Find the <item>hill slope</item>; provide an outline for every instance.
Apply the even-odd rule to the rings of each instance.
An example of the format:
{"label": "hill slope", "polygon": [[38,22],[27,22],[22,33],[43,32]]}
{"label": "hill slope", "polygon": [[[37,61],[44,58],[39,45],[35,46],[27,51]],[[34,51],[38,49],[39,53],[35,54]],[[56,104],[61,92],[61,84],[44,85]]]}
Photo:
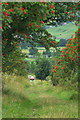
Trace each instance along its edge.
{"label": "hill slope", "polygon": [[78,25],[77,27],[76,25],[72,23],[68,23],[68,24],[56,27],[52,27],[48,28],[47,29],[50,34],[52,34],[52,36],[54,36],[58,39],[65,38],[63,39],[67,39],[70,38],[72,34],[76,33],[74,32],[78,29]]}

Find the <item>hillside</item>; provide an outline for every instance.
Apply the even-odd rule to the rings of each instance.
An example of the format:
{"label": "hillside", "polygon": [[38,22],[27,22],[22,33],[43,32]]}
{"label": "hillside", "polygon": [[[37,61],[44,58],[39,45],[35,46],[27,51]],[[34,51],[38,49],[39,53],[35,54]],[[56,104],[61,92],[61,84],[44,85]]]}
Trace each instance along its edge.
{"label": "hillside", "polygon": [[73,23],[69,23],[61,26],[56,27],[52,27],[48,28],[47,29],[50,34],[52,34],[52,36],[54,36],[58,39],[65,38],[63,39],[67,39],[71,37],[71,35],[75,33],[75,32],[78,28],[78,26],[77,26]]}

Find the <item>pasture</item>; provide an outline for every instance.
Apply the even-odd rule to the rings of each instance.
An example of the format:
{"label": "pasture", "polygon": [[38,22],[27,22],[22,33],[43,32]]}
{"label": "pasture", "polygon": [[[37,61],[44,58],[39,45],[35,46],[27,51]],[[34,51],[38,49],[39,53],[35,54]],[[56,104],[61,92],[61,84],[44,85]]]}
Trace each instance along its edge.
{"label": "pasture", "polygon": [[78,118],[78,102],[77,98],[78,96],[78,92],[73,89],[70,89],[64,86],[63,87],[59,85],[57,86],[53,86],[51,83],[51,81],[47,82],[48,81],[41,81],[36,79],[35,81],[31,83],[27,77],[10,75],[5,74],[2,79],[3,83],[3,87],[2,104],[2,110],[3,108],[2,117],[5,118]]}
{"label": "pasture", "polygon": [[56,27],[52,27],[47,29],[47,30],[51,35],[57,37],[55,38],[63,39],[67,39],[71,37],[73,33],[74,35],[75,32],[78,28],[78,26],[74,26],[76,25],[72,23],[68,23],[68,24]]}

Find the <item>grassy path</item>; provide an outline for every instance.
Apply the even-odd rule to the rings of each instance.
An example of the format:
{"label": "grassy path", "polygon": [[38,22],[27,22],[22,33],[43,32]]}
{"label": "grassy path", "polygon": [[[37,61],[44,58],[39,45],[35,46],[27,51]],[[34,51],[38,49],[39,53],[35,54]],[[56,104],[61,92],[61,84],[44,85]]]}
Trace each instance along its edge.
{"label": "grassy path", "polygon": [[10,81],[6,87],[4,88],[3,97],[3,118],[77,118],[78,116],[78,102],[76,98],[77,94],[78,93],[72,90],[70,90],[72,91],[66,90],[60,86],[54,87],[49,83],[51,82],[45,82],[37,81],[37,79],[34,83],[26,82],[26,80],[22,81],[21,80],[18,82],[19,78],[16,82],[16,78],[15,80]]}

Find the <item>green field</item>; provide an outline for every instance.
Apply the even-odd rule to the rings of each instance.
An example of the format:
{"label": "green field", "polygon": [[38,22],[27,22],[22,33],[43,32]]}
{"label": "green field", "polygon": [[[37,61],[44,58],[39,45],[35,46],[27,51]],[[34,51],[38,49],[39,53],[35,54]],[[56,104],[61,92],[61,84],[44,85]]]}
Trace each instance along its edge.
{"label": "green field", "polygon": [[[43,47],[35,47],[37,48],[39,53],[44,53],[42,52],[47,50]],[[31,47],[26,48],[28,49],[22,49],[22,52],[25,53],[29,54],[29,50]],[[50,50],[51,52],[55,51],[55,48],[51,47]],[[60,47],[60,49],[61,49],[65,47]]]}
{"label": "green field", "polygon": [[[47,50],[43,47],[37,47],[39,53],[44,53],[42,52]],[[32,47],[28,47],[28,49],[22,49],[22,52],[25,53],[29,54],[29,49]]]}
{"label": "green field", "polygon": [[78,26],[76,26],[76,25],[72,23],[68,23],[68,24],[56,27],[52,27],[47,29],[47,30],[51,35],[61,39],[61,38],[66,39],[70,38],[72,35],[73,34],[75,34],[75,32],[78,28]]}
{"label": "green field", "polygon": [[[43,53],[41,52],[45,51],[47,50],[43,47],[37,47],[38,51],[38,52]],[[22,49],[22,52],[25,53],[29,54],[29,50],[31,47],[26,48],[28,49]]]}
{"label": "green field", "polygon": [[36,80],[32,83],[30,82],[28,78],[26,78],[19,76],[13,76],[9,75],[8,77],[7,73],[5,76],[4,74],[2,80],[4,84],[3,88],[2,105],[2,111],[3,109],[2,116],[4,118],[78,118],[78,102],[77,98],[78,94],[74,89],[69,89],[64,86],[63,87],[59,86],[53,86],[50,81],[48,82],[44,81]]}

